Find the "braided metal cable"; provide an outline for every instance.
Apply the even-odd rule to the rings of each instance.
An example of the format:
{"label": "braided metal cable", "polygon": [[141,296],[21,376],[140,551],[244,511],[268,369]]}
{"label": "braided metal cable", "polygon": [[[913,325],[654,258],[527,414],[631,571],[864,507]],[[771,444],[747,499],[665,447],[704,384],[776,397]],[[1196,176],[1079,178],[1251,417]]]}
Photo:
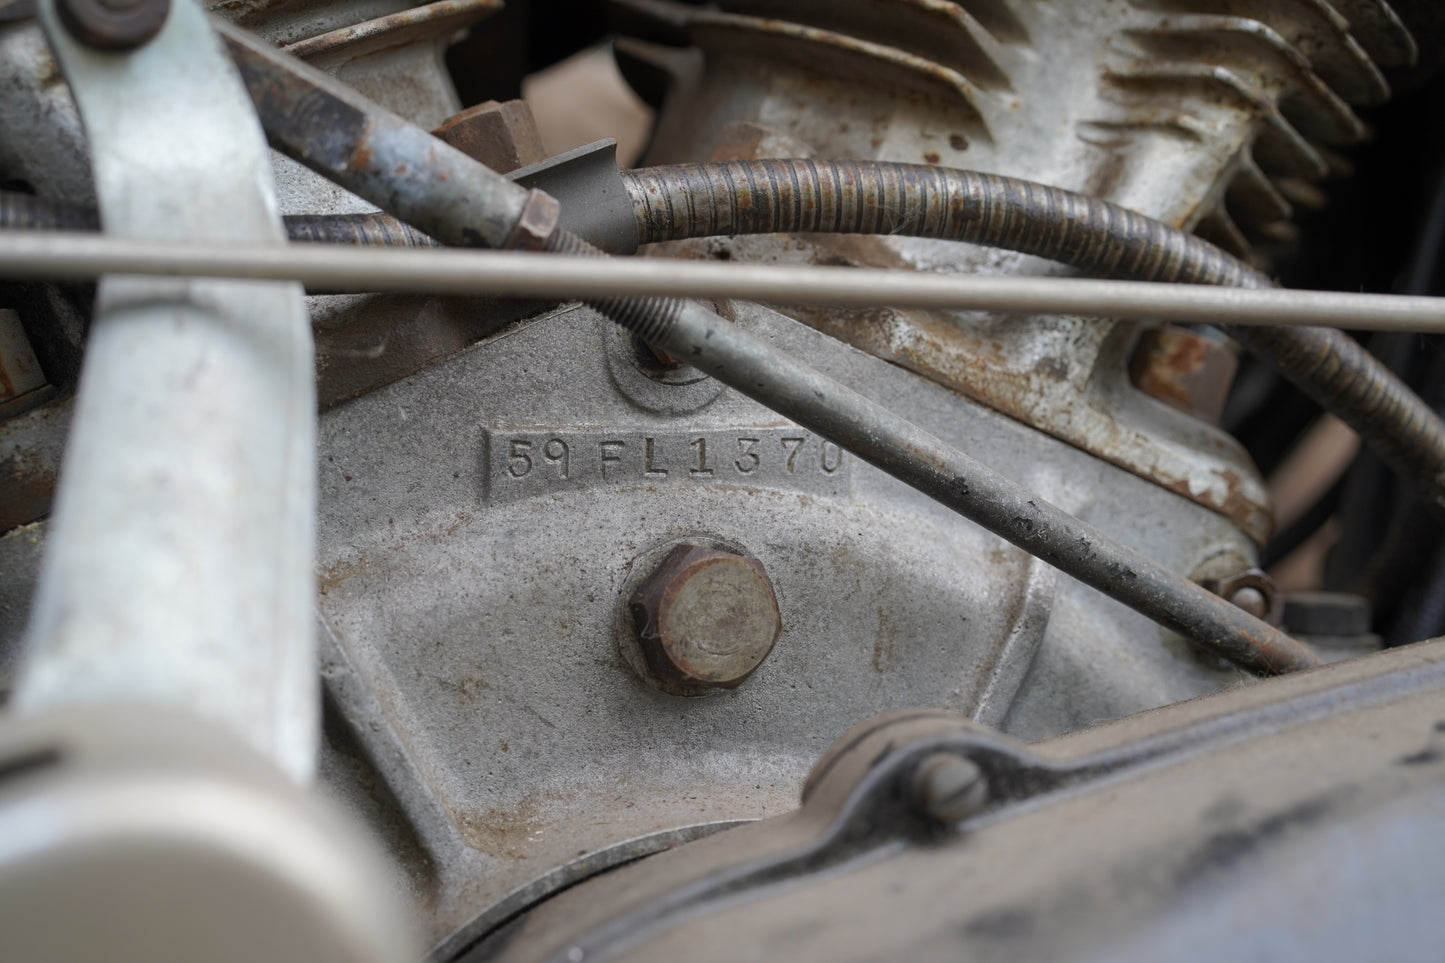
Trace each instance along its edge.
{"label": "braided metal cable", "polygon": [[1096,198],[1019,179],[934,166],[878,162],[763,159],[751,161],[678,165],[623,172],[644,243],[710,236],[768,233],[832,233],[891,234],[969,242],[1012,250],[1066,263],[1092,275],[1137,280],[1257,287],[1271,286],[1266,277],[1209,243],[1149,217]]}
{"label": "braided metal cable", "polygon": [[[668,166],[621,172],[632,199],[643,243],[713,236],[765,233],[835,233],[892,234],[968,242],[1022,252],[1067,264],[1088,275],[1122,279],[1262,288],[1274,286],[1269,278],[1204,240],[1107,201],[1014,178],[934,166],[882,162],[762,159]],[[1401,475],[1412,480],[1435,509],[1445,515],[1445,424],[1410,388],[1347,335],[1326,327],[1227,327],[1230,336],[1268,362],[1315,401],[1350,425]]]}

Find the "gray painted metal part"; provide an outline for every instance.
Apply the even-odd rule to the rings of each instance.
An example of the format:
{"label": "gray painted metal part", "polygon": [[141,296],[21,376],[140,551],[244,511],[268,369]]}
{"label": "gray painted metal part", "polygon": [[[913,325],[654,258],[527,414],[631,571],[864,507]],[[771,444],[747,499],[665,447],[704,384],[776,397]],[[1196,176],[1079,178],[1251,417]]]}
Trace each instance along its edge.
{"label": "gray painted metal part", "polygon": [[[1445,641],[1436,640],[1356,662],[1220,694],[1028,747],[942,713],[900,712],[863,722],[828,750],[810,776],[799,811],[729,832],[565,893],[491,945],[482,944],[466,960],[733,959],[755,953],[799,958],[1029,960],[1416,959],[1433,954],[1445,932],[1434,906],[1442,885],[1442,673]],[[986,800],[954,828],[942,832],[900,808],[907,787],[942,752],[972,760],[988,785]]]}
{"label": "gray painted metal part", "polygon": [[607,139],[573,149],[509,173],[508,177],[525,186],[546,191],[563,204],[559,226],[578,235],[609,254],[632,254],[638,249],[640,234],[631,196],[617,168],[615,140]]}
{"label": "gray painted metal part", "polygon": [[[112,277],[102,281],[27,637],[27,658],[13,697],[15,709],[31,714],[73,703],[140,701],[181,707],[223,723],[303,783],[314,771],[318,718],[312,634],[315,406],[311,340],[298,285]],[[188,0],[176,5],[156,40],[129,55],[97,53],[72,40],[43,5],[46,28],[84,115],[103,222],[119,237],[283,243],[262,136],[245,94],[204,14]]]}
{"label": "gray painted metal part", "polygon": [[0,956],[9,961],[104,959],[125,963],[191,959],[246,963],[260,959],[323,959],[346,963],[404,963],[415,958],[415,944],[392,892],[376,884],[384,875],[373,841],[362,836],[334,807],[295,783],[228,731],[199,720],[193,714],[133,704],[121,706],[71,706],[39,715],[7,718],[0,730]]}

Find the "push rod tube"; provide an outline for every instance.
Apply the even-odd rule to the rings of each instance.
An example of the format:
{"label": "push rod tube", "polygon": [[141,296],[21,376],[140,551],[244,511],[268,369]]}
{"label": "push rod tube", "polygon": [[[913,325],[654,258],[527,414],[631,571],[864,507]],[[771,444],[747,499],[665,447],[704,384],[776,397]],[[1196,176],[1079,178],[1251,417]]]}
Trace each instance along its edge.
{"label": "push rod tube", "polygon": [[[627,297],[594,299],[592,305],[643,338],[822,435],[1058,568],[1239,664],[1260,673],[1279,673],[1314,666],[1319,660],[1308,647],[1106,536],[860,395],[793,360],[691,301]],[[348,89],[228,24],[216,23],[254,100],[271,145],[441,241],[505,247],[526,230],[533,204],[527,191]],[[602,258],[601,251],[564,230],[553,230],[545,243],[550,253]]]}

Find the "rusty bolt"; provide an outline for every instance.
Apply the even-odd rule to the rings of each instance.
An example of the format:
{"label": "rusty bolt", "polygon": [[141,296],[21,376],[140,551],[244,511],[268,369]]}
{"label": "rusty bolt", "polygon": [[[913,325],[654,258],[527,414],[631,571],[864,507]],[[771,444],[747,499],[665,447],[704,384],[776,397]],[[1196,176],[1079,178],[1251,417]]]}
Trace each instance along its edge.
{"label": "rusty bolt", "polygon": [[1173,325],[1166,325],[1144,332],[1130,358],[1129,369],[1131,381],[1141,391],[1171,406],[1211,424],[1218,425],[1238,366],[1238,359],[1229,345],[1204,333]]}
{"label": "rusty bolt", "polygon": [[546,156],[531,108],[521,99],[504,102],[488,101],[466,109],[444,121],[433,133],[447,143],[502,174],[542,161]]}
{"label": "rusty bolt", "polygon": [[631,598],[630,607],[638,639],[655,685],[674,694],[698,694],[707,688],[731,688],[740,685],[768,656],[781,632],[782,624],[775,592],[760,561],[727,551],[692,545],[682,545],[673,550]]}
{"label": "rusty bolt", "polygon": [[546,249],[547,243],[556,229],[560,216],[560,203],[545,192],[533,189],[529,193],[521,213],[504,245],[506,249],[541,251]]}
{"label": "rusty bolt", "polygon": [[128,50],[143,46],[159,33],[167,19],[170,7],[170,0],[58,0],[57,11],[59,18],[69,33],[86,46],[104,50]]}
{"label": "rusty bolt", "polygon": [[1281,598],[1273,580],[1267,573],[1257,568],[1250,568],[1232,575],[1215,579],[1205,579],[1200,582],[1205,588],[1224,598],[1255,617],[1273,624],[1279,624],[1281,612]]}

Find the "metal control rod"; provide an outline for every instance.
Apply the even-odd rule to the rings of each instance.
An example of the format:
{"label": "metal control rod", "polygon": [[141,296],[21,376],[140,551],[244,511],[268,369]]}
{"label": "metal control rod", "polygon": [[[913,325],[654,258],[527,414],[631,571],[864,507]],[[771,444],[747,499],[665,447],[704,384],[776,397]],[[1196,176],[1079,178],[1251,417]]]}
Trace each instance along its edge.
{"label": "metal control rod", "polygon": [[591,299],[639,296],[692,297],[831,306],[958,309],[1251,326],[1329,325],[1360,330],[1445,333],[1445,298],[1269,289],[1220,288],[1201,285],[1043,277],[956,276],[881,269],[790,265],[786,266],[644,258],[616,259],[457,249],[405,249],[295,244],[281,249],[123,240],[95,234],[0,230],[0,273],[15,278],[82,280],[110,273],[292,280],[336,292],[398,291],[442,294]]}
{"label": "metal control rod", "polygon": [[693,302],[685,302],[666,325],[648,333],[650,342],[842,447],[1057,568],[1240,665],[1268,675],[1315,666],[1319,660],[1308,647],[1112,539],[862,395],[795,360]]}

